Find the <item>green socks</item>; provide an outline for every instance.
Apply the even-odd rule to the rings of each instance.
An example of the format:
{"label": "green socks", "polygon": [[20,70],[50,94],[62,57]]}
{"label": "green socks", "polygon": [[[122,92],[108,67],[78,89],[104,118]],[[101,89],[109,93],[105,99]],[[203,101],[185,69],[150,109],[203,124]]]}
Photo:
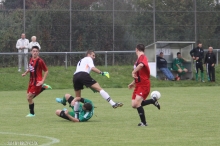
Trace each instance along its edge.
{"label": "green socks", "polygon": [[204,73],[201,73],[201,81],[204,81]]}
{"label": "green socks", "polygon": [[196,81],[198,81],[198,73],[196,73],[195,76],[196,77]]}

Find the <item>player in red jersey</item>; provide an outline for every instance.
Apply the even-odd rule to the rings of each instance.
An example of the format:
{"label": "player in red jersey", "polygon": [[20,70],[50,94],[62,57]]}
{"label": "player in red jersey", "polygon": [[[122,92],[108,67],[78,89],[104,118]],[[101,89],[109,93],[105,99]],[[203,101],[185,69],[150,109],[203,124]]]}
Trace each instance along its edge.
{"label": "player in red jersey", "polygon": [[153,99],[146,100],[146,99],[150,92],[150,69],[149,69],[147,57],[144,54],[145,46],[142,44],[138,44],[136,47],[136,54],[138,58],[134,65],[134,69],[132,72],[132,76],[134,79],[128,86],[129,89],[135,88],[133,92],[132,99],[132,107],[137,109],[138,113],[140,117],[141,121],[138,125],[139,126],[147,126],[147,124],[146,120],[143,106],[151,104],[154,104],[159,110],[160,108],[160,106],[156,98],[153,97]]}
{"label": "player in red jersey", "polygon": [[[29,62],[29,66],[27,71],[21,75],[24,76],[28,73],[30,72],[30,77],[29,84],[27,92],[27,98],[29,105],[30,113],[25,117],[33,117],[35,116],[34,109],[34,105],[33,98],[40,94],[44,89],[42,86],[43,85],[46,78],[48,74],[48,70],[46,65],[43,60],[39,57],[39,47],[37,46],[33,46],[31,51],[32,57]],[[42,77],[42,71],[44,71],[44,75]]]}

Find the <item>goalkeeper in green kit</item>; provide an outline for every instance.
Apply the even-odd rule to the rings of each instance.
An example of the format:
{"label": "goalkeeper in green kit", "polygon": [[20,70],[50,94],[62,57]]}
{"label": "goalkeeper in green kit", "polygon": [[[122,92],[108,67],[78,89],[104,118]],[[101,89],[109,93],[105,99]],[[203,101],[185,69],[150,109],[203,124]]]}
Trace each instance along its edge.
{"label": "goalkeeper in green kit", "polygon": [[[85,98],[82,98],[81,97],[80,102],[84,104],[80,104],[79,102],[75,102],[74,105],[74,106],[69,105],[72,109],[72,111],[68,111],[67,109],[60,110],[56,110],[56,115],[67,120],[69,120],[73,122],[84,122],[89,120],[93,115],[94,111],[94,107],[92,101],[89,100]],[[56,101],[59,103],[63,104],[65,106],[67,101],[70,105],[74,98],[74,97],[69,94],[64,94],[66,95],[62,98],[56,98]]]}
{"label": "goalkeeper in green kit", "polygon": [[102,97],[108,102],[110,103],[113,108],[115,108],[123,106],[123,103],[118,102],[114,102],[106,91],[104,91],[96,81],[92,78],[91,77],[89,73],[92,71],[101,75],[109,78],[109,73],[107,72],[102,72],[94,66],[93,60],[95,59],[95,52],[92,50],[88,50],[85,57],[78,62],[77,65],[75,73],[74,71],[73,80],[73,84],[75,92],[75,97],[71,104],[73,106],[76,101],[80,101],[81,97],[81,90],[82,90],[84,85],[87,87],[91,88],[94,92],[95,91],[99,92]]}

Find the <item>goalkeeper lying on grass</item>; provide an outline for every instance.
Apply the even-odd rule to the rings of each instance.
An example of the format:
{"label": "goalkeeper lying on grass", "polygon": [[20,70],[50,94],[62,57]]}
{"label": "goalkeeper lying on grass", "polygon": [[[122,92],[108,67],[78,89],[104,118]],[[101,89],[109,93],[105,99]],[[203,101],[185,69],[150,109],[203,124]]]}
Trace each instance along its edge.
{"label": "goalkeeper lying on grass", "polygon": [[[85,98],[81,98],[80,102],[84,103],[82,104],[78,102],[75,102],[74,106],[69,105],[72,109],[72,111],[68,111],[67,109],[60,110],[56,110],[56,115],[62,118],[69,120],[73,122],[83,122],[87,121],[93,116],[94,108],[92,101],[89,100]],[[56,101],[59,103],[63,104],[65,106],[67,101],[70,105],[74,98],[74,97],[69,94],[64,94],[66,95],[62,98],[56,98]]]}
{"label": "goalkeeper lying on grass", "polygon": [[107,72],[102,72],[94,66],[93,60],[95,59],[95,52],[91,50],[88,50],[85,57],[78,62],[77,65],[76,70],[73,77],[73,82],[75,93],[76,99],[75,97],[71,104],[72,105],[74,105],[75,102],[80,101],[81,97],[81,90],[82,90],[84,85],[87,87],[91,88],[94,92],[95,91],[99,92],[102,97],[108,102],[110,103],[113,108],[115,108],[123,106],[123,103],[118,102],[118,103],[113,101],[107,92],[103,90],[97,82],[92,78],[91,78],[90,74],[89,74],[91,70],[103,76],[105,76],[109,78],[109,73]]}

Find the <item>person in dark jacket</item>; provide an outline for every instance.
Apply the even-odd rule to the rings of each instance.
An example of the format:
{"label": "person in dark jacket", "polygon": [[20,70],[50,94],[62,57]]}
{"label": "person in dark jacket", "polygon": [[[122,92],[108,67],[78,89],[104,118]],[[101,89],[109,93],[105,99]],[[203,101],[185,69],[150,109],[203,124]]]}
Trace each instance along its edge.
{"label": "person in dark jacket", "polygon": [[163,57],[163,52],[160,52],[160,54],[157,58],[157,66],[160,70],[166,77],[168,80],[172,80],[173,81],[174,80],[174,76],[173,75],[167,67],[167,62]]}
{"label": "person in dark jacket", "polygon": [[204,57],[204,50],[202,48],[202,44],[203,43],[199,42],[197,43],[197,47],[191,50],[190,53],[191,56],[194,61],[195,59],[196,65],[196,71],[195,78],[196,76],[196,81],[198,81],[198,69],[200,69],[201,73],[201,81],[204,82],[204,74],[203,63],[202,61]]}
{"label": "person in dark jacket", "polygon": [[213,47],[209,47],[208,50],[208,51],[205,57],[204,63],[206,66],[208,77],[208,81],[215,82],[215,68],[216,60],[216,56],[213,52]]}

